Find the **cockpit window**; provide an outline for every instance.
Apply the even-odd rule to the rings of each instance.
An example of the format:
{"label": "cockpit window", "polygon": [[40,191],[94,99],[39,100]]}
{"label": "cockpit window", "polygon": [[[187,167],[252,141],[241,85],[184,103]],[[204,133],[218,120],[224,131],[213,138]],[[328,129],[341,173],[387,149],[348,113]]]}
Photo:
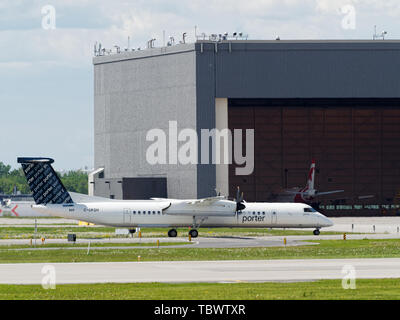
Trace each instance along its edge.
{"label": "cockpit window", "polygon": [[316,212],[316,210],[315,209],[311,207],[306,207],[308,208],[304,208],[304,212]]}

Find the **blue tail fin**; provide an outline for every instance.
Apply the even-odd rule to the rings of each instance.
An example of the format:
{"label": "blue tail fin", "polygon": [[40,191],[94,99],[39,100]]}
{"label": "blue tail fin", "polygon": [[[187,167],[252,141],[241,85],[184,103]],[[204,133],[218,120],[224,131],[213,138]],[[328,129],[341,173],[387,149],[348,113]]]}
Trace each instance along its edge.
{"label": "blue tail fin", "polygon": [[50,204],[73,203],[72,198],[63,185],[60,179],[54,170],[51,165],[55,160],[48,158],[25,158],[18,158],[17,162],[21,164],[29,186],[36,204]]}

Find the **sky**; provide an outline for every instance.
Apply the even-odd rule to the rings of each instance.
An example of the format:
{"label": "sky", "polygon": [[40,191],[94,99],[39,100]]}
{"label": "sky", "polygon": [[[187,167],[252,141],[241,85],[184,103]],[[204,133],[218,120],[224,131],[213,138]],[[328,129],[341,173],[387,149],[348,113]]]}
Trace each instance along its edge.
{"label": "sky", "polygon": [[53,0],[40,1],[0,0],[0,161],[18,168],[16,161],[17,156],[43,156],[52,157],[56,160],[54,167],[59,170],[93,168],[94,125],[93,120],[93,67],[92,62],[94,43],[99,41],[106,49],[118,44],[122,49],[128,45],[128,36],[132,48],[145,48],[148,40],[154,38],[156,47],[163,45],[163,30],[167,38],[172,35],[178,42],[183,32],[187,33],[186,42],[195,42],[195,31],[200,34],[243,32],[252,40],[291,39],[372,39],[375,24],[379,35],[383,30],[387,31],[386,39],[400,39],[400,0],[270,0],[224,1],[210,0],[206,1],[148,0],[129,1],[119,0]]}

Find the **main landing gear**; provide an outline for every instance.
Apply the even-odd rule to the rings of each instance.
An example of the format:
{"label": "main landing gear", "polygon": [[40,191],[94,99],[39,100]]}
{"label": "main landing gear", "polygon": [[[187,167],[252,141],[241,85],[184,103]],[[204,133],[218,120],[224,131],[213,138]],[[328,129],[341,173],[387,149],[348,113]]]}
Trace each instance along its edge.
{"label": "main landing gear", "polygon": [[313,233],[313,234],[317,236],[318,234],[319,236],[320,232],[318,228],[314,230]]}
{"label": "main landing gear", "polygon": [[177,233],[176,229],[172,229],[168,231],[168,237],[177,237]]}
{"label": "main landing gear", "polygon": [[[197,238],[198,236],[198,231],[196,229],[192,229],[189,231],[189,235],[193,238]],[[177,237],[177,233],[176,229],[172,229],[168,231],[168,237]]]}
{"label": "main landing gear", "polygon": [[196,229],[192,229],[189,231],[189,235],[193,238],[199,237],[198,236],[198,231]]}

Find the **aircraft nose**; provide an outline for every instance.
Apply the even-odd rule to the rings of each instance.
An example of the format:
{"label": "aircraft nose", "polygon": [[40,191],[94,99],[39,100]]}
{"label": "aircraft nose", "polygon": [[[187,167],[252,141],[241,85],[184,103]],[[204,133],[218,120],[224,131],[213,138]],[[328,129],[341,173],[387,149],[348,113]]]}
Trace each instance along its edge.
{"label": "aircraft nose", "polygon": [[334,223],[330,219],[323,215],[321,215],[322,221],[323,226],[325,227],[329,227],[334,225]]}

